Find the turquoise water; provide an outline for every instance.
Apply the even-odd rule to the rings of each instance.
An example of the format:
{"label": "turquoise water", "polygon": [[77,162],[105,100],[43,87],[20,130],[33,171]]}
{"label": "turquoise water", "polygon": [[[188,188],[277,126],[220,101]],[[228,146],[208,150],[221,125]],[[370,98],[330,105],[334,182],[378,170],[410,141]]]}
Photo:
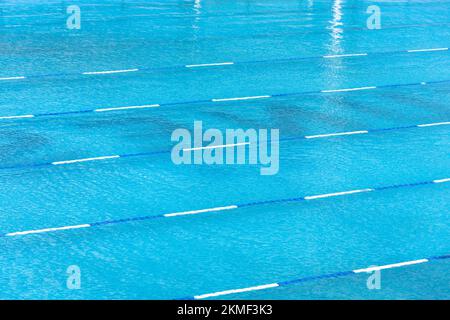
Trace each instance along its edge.
{"label": "turquoise water", "polygon": [[[294,137],[350,131],[395,128],[450,121],[450,51],[406,52],[412,50],[450,47],[450,1],[296,1],[290,0],[180,1],[76,1],[81,9],[81,30],[66,29],[68,1],[1,1],[0,5],[0,78],[27,77],[23,79],[0,81],[0,116],[41,115],[29,119],[0,119],[0,247],[0,299],[171,299],[450,254],[450,225],[448,215],[450,184],[426,184],[310,201],[272,203],[168,219],[141,220],[79,229],[7,237],[6,233],[83,224],[352,190],[426,182],[450,177],[450,125],[386,130],[359,135],[321,139],[289,139]],[[222,296],[231,299],[450,299],[449,259],[382,271],[382,289],[369,291],[366,286],[367,274],[324,279],[258,291]],[[173,165],[168,151],[173,145],[169,137],[176,128],[192,128],[195,120],[202,120],[205,128],[275,128],[280,130],[280,173],[261,177],[258,165]],[[50,162],[113,155],[127,155],[142,153],[154,153],[140,156],[55,166]],[[381,30],[366,29],[366,8],[375,3],[381,8]],[[159,108],[98,113],[94,112],[62,114],[77,111],[161,103]],[[68,290],[66,268],[76,264],[81,269],[81,290]],[[209,99],[268,95],[313,92],[254,100],[213,103]],[[115,74],[85,75],[81,72],[136,69],[140,71]],[[378,86],[377,90],[319,93],[326,90]],[[232,61],[234,65],[197,68],[183,67],[189,65]],[[367,54],[367,56],[326,58],[322,55]]]}

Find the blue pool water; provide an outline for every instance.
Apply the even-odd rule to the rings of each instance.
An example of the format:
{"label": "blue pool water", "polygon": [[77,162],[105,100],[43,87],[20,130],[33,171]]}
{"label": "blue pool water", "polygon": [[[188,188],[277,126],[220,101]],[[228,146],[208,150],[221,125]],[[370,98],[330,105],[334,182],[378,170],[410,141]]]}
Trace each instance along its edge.
{"label": "blue pool water", "polygon": [[[450,1],[274,0],[244,0],[76,1],[81,10],[81,30],[68,30],[66,25],[68,1],[3,0],[0,4],[0,248],[0,299],[173,299],[295,280],[287,285],[220,296],[227,299],[450,299],[449,255],[450,251],[450,183],[432,183],[450,177],[450,50]],[[258,165],[174,165],[170,158],[171,134],[176,128],[190,128],[201,119],[205,128],[280,129],[280,169],[277,175],[262,176]],[[435,257],[443,258],[381,271],[381,290],[369,290],[365,284],[370,274],[345,272],[365,268]],[[381,8],[381,30],[367,30],[367,6],[375,4]],[[81,290],[68,290],[66,269],[73,264],[81,269]],[[234,205],[234,209],[167,218],[160,215]],[[312,200],[303,197],[363,189],[374,191]],[[159,107],[96,113],[96,109],[146,105],[159,103]],[[59,165],[54,162],[112,155],[125,157]],[[360,131],[369,133],[311,139],[304,136]],[[22,234],[16,232],[82,225],[82,228]],[[210,99],[257,96],[269,98],[215,102]],[[234,64],[189,68],[185,65],[234,62]],[[372,89],[343,92],[320,91],[376,86]],[[130,70],[122,73],[88,74],[84,72]],[[368,55],[323,58],[346,54]]]}

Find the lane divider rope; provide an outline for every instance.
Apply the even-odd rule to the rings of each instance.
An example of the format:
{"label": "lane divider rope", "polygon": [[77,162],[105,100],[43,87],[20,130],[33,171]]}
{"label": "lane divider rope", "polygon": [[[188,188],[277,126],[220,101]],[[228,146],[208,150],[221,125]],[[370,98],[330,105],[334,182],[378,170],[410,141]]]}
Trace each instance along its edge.
{"label": "lane divider rope", "polygon": [[237,65],[286,62],[291,62],[316,59],[337,59],[357,57],[363,57],[381,55],[391,55],[409,53],[427,53],[447,51],[450,49],[446,47],[442,47],[438,48],[430,48],[405,50],[385,51],[362,53],[332,54],[312,56],[283,58],[259,60],[234,61],[218,62],[193,64],[179,65],[160,67],[146,67],[117,70],[95,71],[89,71],[78,73],[73,72],[71,73],[47,74],[20,76],[0,77],[0,81],[7,81],[33,79],[51,77],[59,77],[79,75],[110,75],[134,72],[143,72],[167,70],[180,69],[190,69],[214,67],[219,67]]}
{"label": "lane divider rope", "polygon": [[0,120],[15,120],[27,118],[47,117],[56,116],[62,116],[80,114],[103,112],[126,111],[132,109],[142,109],[164,107],[192,104],[209,103],[216,103],[251,100],[287,97],[312,94],[323,94],[344,93],[348,92],[390,88],[415,86],[434,85],[446,83],[450,83],[450,80],[441,80],[437,81],[421,82],[398,84],[391,84],[375,86],[360,87],[337,89],[332,89],[312,91],[307,91],[266,95],[238,97],[224,98],[216,98],[201,100],[184,101],[163,103],[159,104],[153,104],[138,106],[129,106],[89,109],[74,111],[68,111],[21,115],[12,115],[0,116]]}
{"label": "lane divider rope", "polygon": [[108,74],[112,74],[123,73],[136,72],[140,70],[136,68],[135,69],[117,70],[102,71],[84,72],[81,74],[86,75],[93,75]]}
{"label": "lane divider rope", "polygon": [[98,222],[58,227],[54,227],[32,230],[18,231],[0,234],[0,237],[10,237],[52,232],[94,227],[119,224],[131,222],[150,220],[165,218],[169,218],[192,215],[197,215],[206,213],[230,211],[242,208],[273,204],[278,203],[285,203],[307,201],[315,201],[327,198],[338,197],[385,190],[412,187],[446,183],[450,182],[450,178],[444,178],[435,180],[403,184],[386,186],[371,188],[352,190],[347,191],[315,195],[292,198],[284,198],[258,201],[239,204],[233,204],[225,206],[215,207],[203,209],[178,212],[164,214],[140,216],[113,220],[107,220]]}
{"label": "lane divider rope", "polygon": [[[359,135],[372,133],[391,132],[408,129],[421,128],[427,128],[441,126],[450,126],[450,122],[435,122],[437,123],[432,123],[395,127],[365,130],[354,131],[333,133],[312,135],[287,137],[279,139],[280,142],[283,142],[299,140],[305,140],[322,139],[340,137]],[[32,164],[11,166],[7,167],[0,167],[0,170],[26,169],[47,167],[56,165],[81,163],[86,162],[107,160],[123,158],[127,158],[151,156],[165,154],[170,154],[171,150],[167,149],[158,151],[126,154],[102,156],[68,160],[64,160]],[[181,151],[187,152],[199,150],[213,149],[237,147],[239,146],[250,145],[250,142],[238,142],[238,143],[219,145],[213,145],[189,148],[185,148]]]}
{"label": "lane divider rope", "polygon": [[450,259],[450,255],[442,255],[438,256],[434,256],[422,259],[408,261],[373,267],[352,270],[312,276],[303,277],[291,280],[248,287],[221,291],[185,297],[176,299],[177,300],[199,300],[218,297],[246,292],[257,291],[280,287],[284,287],[317,280],[325,279],[338,278],[364,273],[370,273],[376,271],[397,268],[403,268],[407,266],[422,264],[430,262],[439,261]]}

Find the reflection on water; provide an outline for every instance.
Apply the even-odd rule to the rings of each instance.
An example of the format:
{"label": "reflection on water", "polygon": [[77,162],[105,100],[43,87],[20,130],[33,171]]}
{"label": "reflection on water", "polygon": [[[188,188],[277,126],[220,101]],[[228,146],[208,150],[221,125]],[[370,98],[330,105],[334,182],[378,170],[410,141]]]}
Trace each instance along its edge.
{"label": "reflection on water", "polygon": [[202,12],[201,13],[202,6],[201,1],[203,0],[195,0],[194,5],[194,12],[196,16],[195,16],[192,28],[194,29],[198,29],[200,28],[198,24],[198,23],[200,20],[200,16]]}
{"label": "reflection on water", "polygon": [[343,33],[344,31],[342,27],[343,25],[342,19],[343,15],[342,8],[342,0],[334,0],[334,3],[332,9],[333,14],[333,18],[330,22],[331,25],[327,28],[331,30],[330,34],[331,36],[331,49],[333,53],[338,53],[342,52],[340,45],[340,41],[343,37]]}
{"label": "reflection on water", "polygon": [[200,14],[201,13],[200,9],[202,8],[201,1],[202,0],[195,0],[194,5],[194,11],[196,14]]}

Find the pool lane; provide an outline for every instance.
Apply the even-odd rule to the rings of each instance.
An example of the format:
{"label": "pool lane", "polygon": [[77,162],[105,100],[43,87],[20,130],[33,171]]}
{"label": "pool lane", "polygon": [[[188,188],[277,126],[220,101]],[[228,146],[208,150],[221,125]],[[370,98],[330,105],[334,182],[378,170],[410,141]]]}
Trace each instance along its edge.
{"label": "pool lane", "polygon": [[[235,101],[189,105],[188,111],[184,105],[144,110],[135,110],[75,115],[65,117],[26,119],[18,121],[4,121],[0,130],[2,141],[1,168],[26,167],[60,161],[112,155],[124,155],[148,153],[157,157],[166,156],[174,144],[170,140],[172,132],[180,127],[192,130],[195,121],[202,120],[204,129],[213,128],[224,130],[228,128],[279,129],[282,139],[299,139],[303,137],[344,132],[388,129],[385,135],[396,135],[406,127],[423,124],[447,122],[450,118],[446,105],[450,98],[447,83],[432,85],[399,87],[353,92],[316,94],[247,101]],[[419,135],[429,135],[429,128],[424,127],[410,132]],[[141,161],[154,161],[152,156]],[[382,142],[384,135],[376,136]],[[317,142],[310,141],[311,146]],[[286,145],[288,141],[281,143]]]}
{"label": "pool lane", "polygon": [[221,296],[221,299],[265,299],[269,293],[273,299],[306,299],[394,299],[420,299],[418,300],[429,299],[438,300],[447,299],[450,293],[449,288],[442,287],[441,284],[450,281],[448,274],[449,260],[434,260],[429,263],[382,271],[380,285],[380,289],[376,289],[368,290],[366,284],[369,278],[373,273],[367,273],[348,275],[334,278],[314,279],[310,281],[300,282],[291,286],[281,286],[271,289]]}
{"label": "pool lane", "polygon": [[[272,176],[260,176],[260,166],[228,165],[207,166],[191,165],[177,166],[172,163],[169,154],[143,158],[110,159],[85,163],[76,163],[24,170],[2,170],[0,178],[5,189],[2,195],[2,233],[81,224],[101,221],[194,210],[268,200],[298,197],[435,180],[449,178],[448,127],[428,127],[419,132],[415,129],[400,131],[396,134],[384,133],[313,140],[295,140],[280,144],[279,174]],[[244,185],[259,186],[247,190]],[[436,185],[430,189],[441,188]]]}
{"label": "pool lane", "polygon": [[[1,77],[27,76],[53,74],[79,74],[86,71],[127,69],[132,68],[165,68],[169,66],[228,61],[262,60],[354,52],[395,51],[409,49],[442,47],[449,39],[449,30],[444,26],[415,27],[407,24],[405,30],[385,29],[350,33],[344,32],[344,38],[337,41],[329,34],[295,34],[272,36],[264,35],[242,39],[195,39],[188,45],[183,41],[160,39],[124,39],[111,47],[112,38],[105,39],[104,32],[93,38],[89,33],[79,39],[72,36],[61,39],[61,35],[55,38],[50,35],[40,38],[34,34],[26,41],[10,35],[3,48]],[[272,48],[269,52],[268,47]]]}
{"label": "pool lane", "polygon": [[[447,41],[450,31],[445,26],[449,24],[445,11],[434,6],[414,5],[408,4],[408,16],[402,11],[383,4],[383,30],[359,30],[366,28],[366,6],[362,5],[356,9],[345,9],[339,14],[334,15],[329,3],[317,3],[313,8],[300,8],[299,13],[293,13],[298,24],[289,21],[289,16],[283,16],[275,22],[266,23],[258,26],[263,21],[261,15],[251,16],[242,24],[229,25],[230,21],[240,20],[233,17],[221,17],[202,18],[202,14],[208,14],[208,10],[217,10],[206,7],[198,16],[190,19],[170,20],[164,23],[151,17],[131,18],[123,20],[84,24],[81,30],[66,30],[64,17],[57,17],[60,23],[51,28],[46,25],[40,28],[39,24],[17,29],[6,28],[2,39],[3,43],[0,53],[2,65],[2,77],[18,75],[74,73],[93,70],[124,69],[136,67],[161,67],[199,63],[205,63],[205,59],[212,61],[270,59],[284,57],[317,55],[365,50],[370,51],[380,50],[380,43],[388,51],[401,50],[407,47],[415,48],[436,47]],[[82,7],[83,13],[89,16],[85,11],[103,14],[103,20],[112,14],[111,9],[94,6]],[[124,25],[131,32],[123,32]],[[440,7],[445,8],[448,4],[442,3]],[[251,6],[245,10],[252,12]]]}
{"label": "pool lane", "polygon": [[[2,297],[45,298],[175,298],[308,276],[415,259],[432,254],[443,254],[448,251],[448,224],[443,223],[447,216],[445,200],[450,189],[445,186],[435,189],[426,187],[402,191],[392,190],[385,193],[369,194],[301,205],[291,204],[261,208],[248,208],[243,212],[233,212],[229,214],[181,218],[177,223],[166,220],[161,223],[128,224],[91,230],[73,230],[69,233],[56,233],[45,236],[33,236],[1,239],[5,254],[1,258],[5,267],[0,280],[3,287],[13,287],[16,289],[3,292]],[[82,271],[82,291],[65,290],[65,269],[72,264],[79,265]],[[283,297],[296,298],[301,288]],[[328,295],[337,296],[342,288],[334,288]],[[366,283],[354,284],[363,292]],[[434,275],[424,272],[423,279]],[[395,292],[389,291],[390,296],[397,296]]]}
{"label": "pool lane", "polygon": [[5,93],[1,99],[1,117],[59,113],[107,108],[178,103],[185,103],[188,109],[190,102],[252,96],[273,95],[290,93],[365,87],[439,81],[449,80],[447,70],[450,66],[449,60],[444,58],[450,54],[449,50],[433,52],[413,52],[396,55],[386,63],[382,55],[371,57],[351,57],[315,60],[304,63],[296,61],[287,63],[273,63],[250,65],[221,66],[216,68],[197,68],[193,70],[174,70],[151,73],[128,72],[123,74],[77,75],[70,79],[46,80],[39,79],[29,80],[6,81],[0,84]]}

